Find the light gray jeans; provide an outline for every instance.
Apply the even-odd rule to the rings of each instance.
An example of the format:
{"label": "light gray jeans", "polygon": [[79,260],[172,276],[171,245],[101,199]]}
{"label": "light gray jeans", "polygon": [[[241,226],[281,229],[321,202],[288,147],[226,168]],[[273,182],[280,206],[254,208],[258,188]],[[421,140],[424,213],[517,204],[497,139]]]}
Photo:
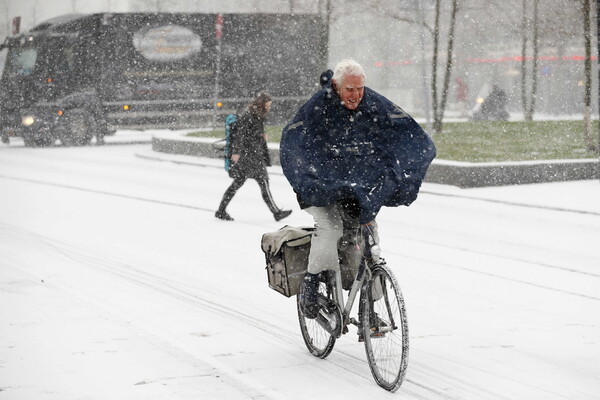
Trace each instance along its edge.
{"label": "light gray jeans", "polygon": [[328,269],[337,270],[342,262],[342,276],[345,283],[352,282],[356,273],[361,257],[361,251],[358,246],[360,240],[358,219],[351,218],[338,204],[324,207],[310,207],[305,209],[314,219],[316,229],[312,237],[307,269],[309,273],[316,274]]}
{"label": "light gray jeans", "polygon": [[327,269],[335,270],[339,268],[338,243],[343,234],[343,223],[341,214],[342,212],[337,205],[322,207],[309,207],[304,210],[312,216],[313,216],[316,229],[312,236],[310,254],[309,253],[307,272],[317,274]]}
{"label": "light gray jeans", "polygon": [[[341,267],[343,289],[349,290],[357,273],[361,259],[363,242],[360,232],[360,226],[358,219],[350,217],[338,204],[330,206],[322,207],[309,207],[304,210],[313,217],[316,229],[312,236],[311,243],[311,248],[308,259],[307,273],[317,274],[327,269],[336,270]],[[374,298],[379,299],[381,290],[380,284],[376,283],[374,290]],[[374,230],[375,240],[379,244],[378,232],[376,221],[370,223]]]}

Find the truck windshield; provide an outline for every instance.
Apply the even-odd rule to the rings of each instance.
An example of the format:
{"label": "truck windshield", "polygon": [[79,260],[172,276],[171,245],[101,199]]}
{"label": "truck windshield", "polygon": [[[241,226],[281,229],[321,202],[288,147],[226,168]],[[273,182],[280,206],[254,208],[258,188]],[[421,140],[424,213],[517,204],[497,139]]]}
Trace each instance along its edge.
{"label": "truck windshield", "polygon": [[7,76],[28,76],[33,73],[38,52],[36,48],[12,48],[8,54],[5,67]]}

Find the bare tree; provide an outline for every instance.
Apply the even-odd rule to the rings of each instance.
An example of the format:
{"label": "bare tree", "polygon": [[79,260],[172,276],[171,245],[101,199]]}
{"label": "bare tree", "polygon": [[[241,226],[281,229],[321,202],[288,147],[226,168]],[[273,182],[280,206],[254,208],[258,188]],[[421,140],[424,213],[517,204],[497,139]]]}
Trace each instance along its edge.
{"label": "bare tree", "polygon": [[[370,5],[369,9],[383,17],[390,18],[423,27],[425,32],[429,32],[432,38],[431,71],[432,80],[430,86],[433,120],[433,133],[439,134],[442,130],[443,120],[449,92],[454,56],[455,29],[460,0],[451,0],[449,21],[442,21],[442,13],[444,6],[444,0],[433,0],[434,6],[434,20],[432,25],[428,25],[424,18],[418,15],[422,11],[418,2],[416,9],[411,9],[412,12],[406,13],[406,9],[395,12],[388,7],[381,7],[379,1],[365,2]],[[442,45],[440,39],[444,28],[447,28],[447,42]],[[442,70],[441,87],[438,79],[440,70]],[[445,61],[441,56],[445,45]]]}
{"label": "bare tree", "polygon": [[591,7],[590,0],[583,0],[582,8],[583,26],[583,32],[585,52],[584,74],[585,78],[584,103],[584,128],[583,135],[586,148],[591,151],[597,151],[599,150],[593,141],[592,134],[591,109],[592,79],[592,72],[591,59],[592,55],[591,34]]}
{"label": "bare tree", "polygon": [[[521,32],[522,36],[521,59],[521,97],[524,114],[526,121],[532,121],[535,110],[537,87],[537,74],[539,62],[538,53],[539,31],[539,27],[538,8],[539,0],[533,0],[533,8],[532,15],[529,19],[527,15],[528,8],[527,6],[528,0],[522,0],[522,15]],[[527,62],[528,58],[527,53],[530,30],[532,33],[531,44],[533,52],[531,58],[531,70],[528,74],[527,67]],[[531,80],[531,89],[528,94],[527,86],[529,76]]]}
{"label": "bare tree", "polygon": [[[597,55],[600,56],[600,7],[596,1],[596,26],[597,48],[598,52]],[[600,136],[599,134],[597,152],[599,152],[600,154]],[[599,91],[598,95],[599,95],[598,103],[600,103],[600,83],[599,86]],[[598,78],[600,82],[600,68],[598,68]]]}
{"label": "bare tree", "polygon": [[438,93],[437,75],[438,63],[438,57],[440,50],[439,38],[440,34],[440,22],[441,0],[436,0],[435,11],[433,46],[432,79],[432,84],[433,122],[433,130],[436,135],[442,132],[443,120],[449,90],[449,83],[451,79],[453,60],[454,36],[456,21],[456,17],[458,10],[458,0],[452,0],[448,33],[448,41],[446,47],[446,63],[444,67],[444,73],[441,94]]}

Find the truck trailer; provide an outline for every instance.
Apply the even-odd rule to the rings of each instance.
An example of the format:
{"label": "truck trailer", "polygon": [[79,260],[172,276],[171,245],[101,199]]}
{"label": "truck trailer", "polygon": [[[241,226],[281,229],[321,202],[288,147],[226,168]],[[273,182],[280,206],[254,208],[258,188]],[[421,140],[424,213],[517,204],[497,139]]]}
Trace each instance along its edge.
{"label": "truck trailer", "polygon": [[174,13],[99,13],[86,15],[66,15],[43,22],[27,32],[7,37],[0,47],[0,133],[5,137],[22,136],[26,146],[52,146],[59,140],[64,146],[89,144],[95,135],[98,143],[118,129],[191,128],[221,125],[227,114],[241,111],[258,91],[268,91],[274,99],[270,122],[281,123],[288,119],[317,88],[319,76],[325,66],[327,57],[325,27],[320,17],[314,14],[222,14]]}

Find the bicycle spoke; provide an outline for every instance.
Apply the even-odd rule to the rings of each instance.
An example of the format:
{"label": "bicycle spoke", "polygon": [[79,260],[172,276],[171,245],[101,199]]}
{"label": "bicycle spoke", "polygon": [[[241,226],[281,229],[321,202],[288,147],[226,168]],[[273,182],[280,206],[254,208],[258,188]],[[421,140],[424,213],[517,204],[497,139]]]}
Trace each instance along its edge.
{"label": "bicycle spoke", "polygon": [[[300,303],[300,295],[297,296],[297,311],[302,335],[307,348],[315,357],[323,358],[327,357],[331,352],[336,341],[336,337],[332,335],[318,323],[317,319],[310,319],[305,317],[302,311]],[[327,296],[328,288],[324,283],[321,283],[319,290],[321,294]]]}
{"label": "bicycle spoke", "polygon": [[385,266],[376,266],[373,270],[373,278],[370,289],[367,294],[370,298],[365,303],[362,318],[366,353],[372,373],[377,383],[384,388],[394,392],[401,384],[406,370],[408,357],[408,331],[404,303],[399,288],[394,277]]}
{"label": "bicycle spoke", "polygon": [[392,310],[392,306],[397,303],[394,302],[395,298],[393,298],[391,302],[390,299],[388,295],[387,286],[385,283],[384,278],[383,276],[380,276],[381,283],[383,295],[383,299],[385,303],[387,314],[389,317],[389,325],[391,329],[395,329],[396,326],[394,317],[395,313],[396,310]]}

